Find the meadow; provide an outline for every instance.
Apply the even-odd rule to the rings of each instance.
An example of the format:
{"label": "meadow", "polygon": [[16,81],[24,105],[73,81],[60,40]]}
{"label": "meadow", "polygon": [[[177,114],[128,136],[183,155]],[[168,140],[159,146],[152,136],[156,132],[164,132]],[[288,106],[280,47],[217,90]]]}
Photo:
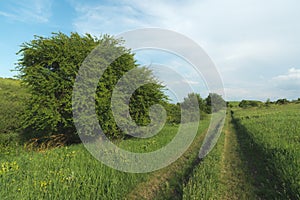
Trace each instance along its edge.
{"label": "meadow", "polygon": [[234,112],[233,117],[239,131],[244,133],[248,138],[250,146],[253,148],[263,164],[261,171],[265,173],[266,179],[256,179],[256,183],[262,188],[256,192],[264,198],[277,198],[300,199],[300,127],[300,104],[291,104],[289,105],[273,105],[266,108],[239,110]]}
{"label": "meadow", "polygon": [[[198,154],[209,124],[209,115],[200,122],[197,135],[191,146],[178,160],[167,167],[150,173],[129,173],[121,172],[106,166],[97,160],[86,150],[82,144],[76,144],[54,148],[37,150],[25,148],[23,139],[20,135],[20,117],[24,107],[23,103],[28,97],[26,90],[20,87],[20,81],[9,79],[0,79],[0,97],[1,104],[0,117],[0,199],[300,199],[300,105],[295,102],[284,105],[259,105],[261,107],[239,108],[237,101],[227,109],[227,116],[224,128],[217,143],[210,153],[203,159],[198,159]],[[160,148],[170,142],[178,130],[178,125],[168,124],[156,136],[146,139],[129,138],[115,142],[120,147],[135,152],[149,152]],[[199,126],[196,122],[189,126]]]}
{"label": "meadow", "polygon": [[[164,184],[170,181],[170,185],[184,179],[192,165],[193,161],[197,159],[197,150],[201,147],[196,143],[193,144],[191,149],[179,160],[169,167],[173,169],[172,174],[165,176],[167,170],[163,169],[151,173],[137,174],[121,172],[108,167],[97,160],[86,150],[82,144],[73,145],[57,148],[35,150],[26,148],[22,140],[22,138],[18,137],[20,133],[17,127],[20,126],[18,117],[24,108],[23,102],[28,96],[24,88],[20,87],[20,82],[16,80],[5,79],[1,79],[0,84],[1,106],[1,119],[0,124],[1,128],[0,139],[0,195],[1,199],[124,199],[130,193],[137,188],[138,184],[147,182],[154,178],[161,177],[163,173],[165,175]],[[136,152],[147,152],[155,150],[163,146],[172,140],[178,129],[178,126],[172,125],[167,125],[162,129],[160,133],[153,137],[148,139],[129,139],[116,142],[122,148]],[[208,118],[200,123],[196,141],[201,141],[209,122]],[[161,187],[159,195],[167,197],[176,186],[172,187]],[[190,126],[196,126],[199,124],[193,124]]]}
{"label": "meadow", "polygon": [[[0,159],[0,182],[1,186],[0,193],[1,199],[123,199],[129,193],[136,188],[138,184],[149,181],[152,176],[158,176],[157,174],[165,173],[164,169],[152,173],[140,174],[127,173],[118,171],[106,166],[90,155],[83,145],[75,145],[36,152],[26,150],[21,146],[7,146],[1,148]],[[177,132],[177,127],[166,127],[155,137],[147,140],[135,141],[128,140],[119,144],[137,152],[145,152],[163,145],[173,137]],[[179,160],[179,163],[174,163],[175,167],[171,167],[175,172],[178,171],[177,176],[184,176],[191,164],[197,157],[196,153],[199,145],[193,146],[193,151],[189,151],[185,160]],[[200,137],[208,125],[208,120],[199,127],[199,133],[197,137]],[[163,188],[163,192],[167,192],[173,188]],[[171,176],[167,179],[172,180]],[[174,177],[181,179],[182,177]]]}
{"label": "meadow", "polygon": [[260,107],[241,109],[236,106],[228,114],[225,127],[221,136],[217,144],[211,153],[194,170],[188,182],[184,187],[183,199],[300,199],[300,128],[299,120],[300,118],[300,104],[295,103],[286,105],[273,105],[265,107]]}

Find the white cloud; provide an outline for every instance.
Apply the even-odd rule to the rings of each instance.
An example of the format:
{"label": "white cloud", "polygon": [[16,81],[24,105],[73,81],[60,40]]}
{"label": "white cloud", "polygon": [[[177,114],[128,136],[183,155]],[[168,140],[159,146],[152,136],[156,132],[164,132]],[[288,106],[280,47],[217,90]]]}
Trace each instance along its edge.
{"label": "white cloud", "polygon": [[289,69],[288,73],[284,75],[281,75],[274,77],[274,80],[279,81],[300,81],[300,69],[290,68],[292,69]]}
{"label": "white cloud", "polygon": [[[275,87],[281,90],[285,91],[285,93],[295,94],[294,95],[294,97],[292,98],[299,97],[300,87],[300,69],[292,68],[288,70],[288,71],[286,74],[277,76],[272,79],[272,83],[273,83]],[[296,96],[297,95],[299,96]]]}
{"label": "white cloud", "polygon": [[227,100],[235,100],[239,99],[240,100],[244,99],[251,100],[259,100],[264,101],[268,99],[268,98],[272,99],[276,99],[277,97],[274,93],[274,91],[269,89],[266,89],[264,85],[256,84],[255,86],[251,87],[246,86],[236,87],[226,87],[224,88]]}
{"label": "white cloud", "polygon": [[141,20],[142,14],[139,10],[135,9],[132,5],[122,5],[124,4],[116,5],[106,5],[100,4],[96,5],[88,5],[76,2],[74,2],[74,7],[78,14],[78,18],[73,22],[73,25],[76,30],[81,33],[89,33],[97,36],[103,33],[118,33],[125,30],[132,29],[137,27],[141,27],[145,22]]}
{"label": "white cloud", "polygon": [[[297,84],[285,84],[281,79],[295,77],[295,71],[275,78],[271,78],[289,68],[284,66],[295,66],[300,65],[299,55],[300,51],[300,29],[299,22],[300,14],[298,10],[300,2],[295,0],[246,0],[242,1],[236,0],[208,0],[166,1],[156,0],[150,1],[126,0],[121,2],[111,1],[105,4],[101,3],[97,4],[73,3],[78,16],[73,23],[75,30],[82,33],[88,32],[97,35],[104,33],[116,34],[131,29],[149,27],[158,27],[173,30],[188,36],[202,46],[218,67],[225,85],[234,85],[227,88],[227,95],[230,99],[247,97],[251,98],[268,99],[267,95],[275,98],[284,95],[288,97],[296,97],[299,93],[282,91],[283,85],[285,89],[291,87],[296,88]],[[258,82],[255,86],[252,82]],[[192,78],[187,80],[194,81]]]}
{"label": "white cloud", "polygon": [[51,12],[52,0],[28,0],[24,1],[20,0],[15,2],[8,5],[8,11],[6,11],[0,10],[0,15],[1,15],[8,18],[12,20],[24,22],[33,22],[44,23],[48,22],[50,17],[51,17]]}
{"label": "white cloud", "polygon": [[197,81],[187,80],[183,80],[183,82],[184,82],[191,85],[198,85],[201,83]]}
{"label": "white cloud", "polygon": [[0,11],[0,16],[9,17],[7,18],[12,18],[16,17],[16,16],[6,12]]}

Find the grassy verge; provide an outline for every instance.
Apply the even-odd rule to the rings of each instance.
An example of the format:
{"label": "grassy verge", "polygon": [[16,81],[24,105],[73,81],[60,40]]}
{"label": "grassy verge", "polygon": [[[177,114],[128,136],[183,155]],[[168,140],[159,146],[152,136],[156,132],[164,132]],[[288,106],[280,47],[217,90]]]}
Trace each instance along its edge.
{"label": "grassy verge", "polygon": [[194,167],[194,166],[198,164],[198,152],[205,135],[205,131],[208,127],[209,123],[208,119],[200,122],[200,124],[196,138],[186,152],[176,161],[167,167],[152,173],[150,175],[148,180],[139,185],[130,193],[126,197],[126,199],[182,199],[182,193],[183,189],[182,184],[187,178]]}
{"label": "grassy verge", "polygon": [[221,134],[215,146],[212,150],[199,164],[193,171],[188,181],[183,188],[183,199],[217,199],[220,195],[221,188],[219,183],[220,181],[221,164],[222,158],[222,152],[224,144],[224,133]]}

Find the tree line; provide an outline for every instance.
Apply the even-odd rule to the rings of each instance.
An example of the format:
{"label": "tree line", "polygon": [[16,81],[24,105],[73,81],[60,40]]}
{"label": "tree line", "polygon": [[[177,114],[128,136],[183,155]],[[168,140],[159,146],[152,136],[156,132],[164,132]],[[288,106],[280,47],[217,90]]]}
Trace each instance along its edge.
{"label": "tree line", "polygon": [[299,104],[300,102],[300,98],[299,98],[296,100],[289,100],[285,98],[284,98],[273,101],[272,101],[269,99],[268,98],[266,102],[251,100],[243,100],[237,105],[242,108],[256,107],[260,107],[264,106],[269,107],[271,105],[284,105],[288,104],[293,103]]}

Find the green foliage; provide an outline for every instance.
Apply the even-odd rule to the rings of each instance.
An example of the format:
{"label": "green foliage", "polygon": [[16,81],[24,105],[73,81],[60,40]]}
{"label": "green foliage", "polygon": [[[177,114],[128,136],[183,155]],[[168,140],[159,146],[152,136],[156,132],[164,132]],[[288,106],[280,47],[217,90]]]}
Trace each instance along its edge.
{"label": "green foliage", "polygon": [[[48,38],[37,36],[31,41],[23,44],[18,54],[21,56],[17,69],[20,73],[20,78],[26,86],[30,89],[31,97],[27,104],[26,111],[23,117],[22,126],[26,131],[35,133],[35,137],[46,135],[61,134],[67,134],[72,140],[76,133],[73,120],[72,109],[72,91],[76,76],[81,65],[85,59],[96,46],[96,52],[98,56],[94,56],[93,60],[89,60],[92,64],[105,63],[107,57],[111,57],[117,50],[124,53],[113,62],[109,66],[98,81],[98,86],[96,90],[95,104],[99,122],[104,132],[111,137],[121,137],[123,134],[118,128],[114,120],[111,109],[111,98],[113,89],[119,79],[128,71],[138,67],[132,54],[128,50],[121,46],[121,41],[115,39],[107,35],[95,38],[90,35],[81,36],[76,33],[72,33],[68,36],[62,33],[55,33]],[[139,124],[145,124],[149,121],[147,108],[155,103],[162,101],[165,97],[161,90],[163,86],[154,83],[139,89],[135,92],[131,100],[130,111],[135,121]],[[149,79],[153,79],[150,71],[143,68],[139,68],[139,72]],[[95,69],[91,72],[92,80],[100,72]],[[85,106],[94,106],[92,105],[85,105],[83,101],[78,108],[83,110]],[[88,86],[93,80],[89,81],[84,89],[91,90]],[[88,134],[93,134],[93,127],[90,127]],[[89,121],[89,115],[86,115],[86,121]]]}
{"label": "green foliage", "polygon": [[0,103],[1,107],[0,112],[0,134],[15,133],[19,132],[18,128],[19,129],[21,125],[20,120],[20,116],[24,111],[24,103],[29,96],[26,91],[25,89],[20,86],[20,82],[19,80],[9,79],[0,78]]}
{"label": "green foliage", "polygon": [[165,103],[164,108],[166,109],[167,113],[167,122],[171,124],[180,124],[181,120],[181,114],[180,105],[179,103],[175,104],[169,103]]}
{"label": "green foliage", "polygon": [[266,102],[265,101],[265,106],[267,107],[271,107],[269,106],[274,102],[270,102],[272,101],[268,98]]}
{"label": "green foliage", "polygon": [[19,146],[22,141],[20,140],[19,133],[8,133],[6,134],[0,134],[0,152],[7,148],[9,148]]}
{"label": "green foliage", "polygon": [[278,99],[276,102],[276,104],[281,105],[287,104],[290,102],[286,99]]}
{"label": "green foliage", "polygon": [[263,103],[259,101],[247,100],[243,100],[239,103],[239,107],[244,108],[254,107],[258,107],[263,105]]}
{"label": "green foliage", "polygon": [[203,100],[202,99],[199,94],[194,93],[190,93],[183,101],[180,105],[184,116],[186,116],[181,120],[185,120],[182,122],[194,122],[199,120],[200,109],[198,112],[191,112],[191,110],[195,110],[199,108],[195,107],[196,106],[200,107]]}
{"label": "green foliage", "polygon": [[71,134],[75,131],[72,123],[71,98],[72,89],[76,73],[82,62],[89,52],[96,46],[98,41],[89,35],[82,37],[78,34],[72,33],[69,37],[63,33],[58,33],[49,38],[35,36],[35,39],[22,45],[21,49],[18,53],[21,57],[17,68],[20,72],[20,78],[26,86],[30,89],[31,97],[27,104],[26,111],[22,121],[23,128],[29,132],[34,131],[36,135],[34,136],[51,135],[57,133]]}
{"label": "green foliage", "polygon": [[205,99],[207,107],[207,112],[209,113],[213,112],[217,112],[223,109],[226,109],[226,102],[222,97],[221,95],[214,93],[210,93],[206,99]]}
{"label": "green foliage", "polygon": [[[130,103],[129,106],[130,110],[130,114],[133,120],[139,125],[146,125],[150,123],[149,110],[150,107],[155,104],[162,104],[166,103],[167,98],[163,92],[160,92],[163,88],[164,87],[158,84],[146,84],[137,89],[133,94],[130,99]],[[145,68],[139,73],[146,73],[150,74],[145,76],[151,77],[151,71],[150,71]]]}
{"label": "green foliage", "polygon": [[[211,113],[211,97],[213,96],[215,103],[216,101],[216,106],[215,111],[219,111],[217,110],[225,107],[223,107],[226,103],[220,95],[216,94],[210,94],[210,96],[205,99],[203,99],[200,95],[200,94],[195,93],[191,93],[187,95],[182,102],[176,104],[166,103],[164,105],[168,114],[168,122],[174,124],[179,124],[181,121],[181,112],[185,112],[186,116],[187,116],[184,122],[193,122],[198,120],[200,113],[200,119],[202,119],[206,118],[207,114]],[[193,112],[196,109],[195,105],[198,105],[199,113]]]}
{"label": "green foliage", "polygon": [[[201,119],[205,117],[208,110],[206,104],[205,100],[201,98],[200,94],[195,93],[191,93],[186,97],[184,98],[183,102],[175,104],[172,104],[168,103],[163,106],[167,109],[168,118],[167,122],[178,124],[183,120],[182,122],[193,122],[198,121],[200,114]],[[181,114],[184,114],[185,118],[186,119],[181,119]],[[198,108],[200,112],[192,112]]]}
{"label": "green foliage", "polygon": [[227,103],[227,107],[231,108],[235,108],[238,107],[238,106],[240,102],[236,101],[230,101],[228,102]]}

